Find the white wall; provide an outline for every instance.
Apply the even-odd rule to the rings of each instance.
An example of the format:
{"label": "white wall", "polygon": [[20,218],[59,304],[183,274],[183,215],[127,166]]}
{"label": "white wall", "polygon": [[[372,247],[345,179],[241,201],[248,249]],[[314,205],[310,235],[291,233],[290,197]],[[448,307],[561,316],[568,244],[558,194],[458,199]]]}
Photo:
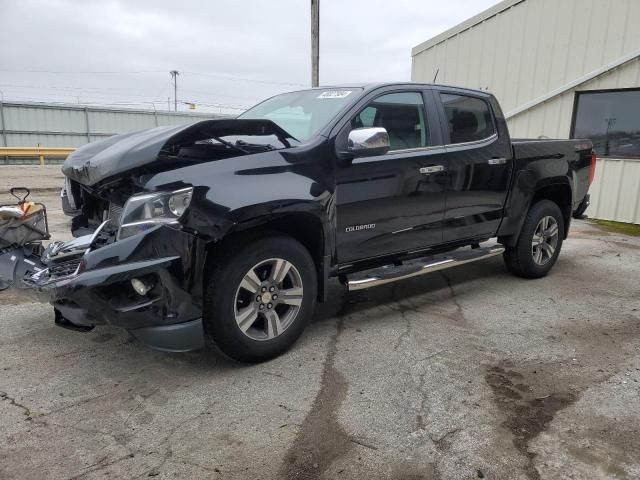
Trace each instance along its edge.
{"label": "white wall", "polygon": [[598,159],[595,178],[590,190],[591,196],[591,204],[586,213],[591,217],[606,220],[640,224],[640,160],[630,160]]}

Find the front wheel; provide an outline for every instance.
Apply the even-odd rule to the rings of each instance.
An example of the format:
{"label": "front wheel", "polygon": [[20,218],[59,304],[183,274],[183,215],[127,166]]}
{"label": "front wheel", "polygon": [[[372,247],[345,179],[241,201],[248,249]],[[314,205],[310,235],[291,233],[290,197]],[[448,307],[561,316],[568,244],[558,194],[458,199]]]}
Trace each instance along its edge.
{"label": "front wheel", "polygon": [[268,360],[286,351],[299,337],[311,318],[316,298],[317,283],[314,262],[305,247],[292,238],[281,236],[271,236],[251,242],[225,258],[216,266],[207,283],[204,316],[205,329],[209,337],[221,351],[229,357],[242,362],[256,362]]}
{"label": "front wheel", "polygon": [[556,203],[548,200],[541,200],[533,205],[530,209],[523,225],[517,244],[512,247],[507,247],[504,254],[505,263],[511,272],[518,276],[525,278],[540,278],[546,276],[556,262],[562,246],[565,231],[564,218],[560,209]]}

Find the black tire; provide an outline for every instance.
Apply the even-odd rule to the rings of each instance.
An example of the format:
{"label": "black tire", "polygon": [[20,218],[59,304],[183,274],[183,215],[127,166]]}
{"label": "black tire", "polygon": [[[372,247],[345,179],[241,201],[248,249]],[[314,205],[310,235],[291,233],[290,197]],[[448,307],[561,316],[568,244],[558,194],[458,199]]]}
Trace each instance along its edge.
{"label": "black tire", "polygon": [[[565,229],[564,218],[558,204],[548,200],[541,200],[533,205],[528,212],[516,245],[512,247],[507,246],[503,256],[505,262],[508,268],[514,275],[531,279],[545,277],[555,264],[560,253],[564,237]],[[532,245],[541,221],[549,216],[555,220],[557,227],[557,238],[554,249],[553,254],[542,260],[546,260],[544,264],[539,264],[533,256],[538,252]],[[544,254],[547,255],[547,251],[545,246]]]}
{"label": "black tire", "polygon": [[[317,280],[314,262],[305,247],[290,237],[276,235],[250,241],[237,249],[227,250],[221,255],[216,256],[217,260],[205,285],[205,294],[203,319],[206,333],[217,349],[230,358],[238,361],[251,363],[265,361],[286,352],[300,336],[312,317],[317,293]],[[279,335],[272,338],[266,333],[269,329],[269,320],[265,315],[275,313],[277,309],[284,308],[286,312],[290,305],[283,304],[275,306],[268,313],[266,304],[260,307],[266,310],[257,312],[257,318],[245,334],[236,320],[236,310],[240,310],[238,298],[242,295],[249,298],[241,300],[251,307],[248,302],[255,300],[252,293],[239,287],[250,270],[260,275],[262,267],[254,270],[254,266],[271,261],[271,259],[283,259],[295,268],[289,270],[302,285],[303,293],[297,312]],[[259,336],[261,328],[265,330],[265,339],[253,339],[249,335]],[[271,267],[266,263],[264,272],[270,272]],[[265,273],[265,283],[272,273]]]}

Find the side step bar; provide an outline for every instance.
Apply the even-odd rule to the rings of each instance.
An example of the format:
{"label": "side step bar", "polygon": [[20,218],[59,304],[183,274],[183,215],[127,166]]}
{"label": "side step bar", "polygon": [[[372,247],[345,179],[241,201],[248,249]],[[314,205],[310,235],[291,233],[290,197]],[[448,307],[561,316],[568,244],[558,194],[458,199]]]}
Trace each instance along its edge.
{"label": "side step bar", "polygon": [[500,245],[484,247],[467,250],[456,251],[424,258],[407,261],[400,266],[392,265],[387,265],[355,274],[348,278],[347,284],[350,291],[362,290],[433,272],[493,257],[502,254],[506,248]]}

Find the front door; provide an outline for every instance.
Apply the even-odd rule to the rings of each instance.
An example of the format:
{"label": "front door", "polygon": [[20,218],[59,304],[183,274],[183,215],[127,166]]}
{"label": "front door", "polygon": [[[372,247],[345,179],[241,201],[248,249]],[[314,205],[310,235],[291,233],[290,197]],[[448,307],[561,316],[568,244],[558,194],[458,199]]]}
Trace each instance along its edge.
{"label": "front door", "polygon": [[445,152],[443,146],[431,146],[431,136],[422,92],[407,92],[383,94],[376,98],[353,118],[348,128],[381,127],[386,129],[390,138],[390,151],[384,155],[353,159],[352,164],[337,168],[337,242],[339,262],[343,263],[389,254],[419,249],[443,242],[440,222],[444,216],[446,177],[438,168]]}

